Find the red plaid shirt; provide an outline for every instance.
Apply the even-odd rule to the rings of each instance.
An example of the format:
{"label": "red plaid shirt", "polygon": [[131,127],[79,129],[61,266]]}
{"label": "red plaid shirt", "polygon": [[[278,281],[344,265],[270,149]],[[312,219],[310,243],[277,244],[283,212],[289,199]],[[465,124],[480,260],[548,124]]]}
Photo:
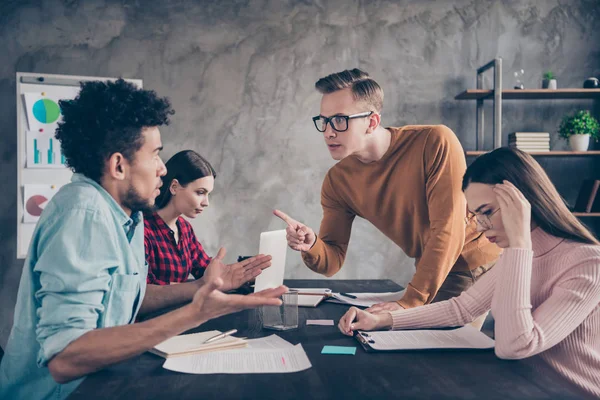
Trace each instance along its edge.
{"label": "red plaid shirt", "polygon": [[179,242],[175,242],[174,232],[157,213],[145,213],[144,218],[144,228],[146,260],[149,266],[147,280],[147,284],[167,285],[173,282],[186,282],[190,273],[196,278],[200,278],[211,260],[197,239],[190,223],[181,217],[176,221],[179,231]]}

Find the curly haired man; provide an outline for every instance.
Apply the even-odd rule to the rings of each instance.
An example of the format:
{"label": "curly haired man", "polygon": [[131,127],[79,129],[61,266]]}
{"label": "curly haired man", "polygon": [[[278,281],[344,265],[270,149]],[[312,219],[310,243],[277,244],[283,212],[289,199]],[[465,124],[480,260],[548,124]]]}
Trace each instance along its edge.
{"label": "curly haired man", "polygon": [[[71,183],[63,187],[47,205],[36,227],[23,269],[16,306],[14,323],[0,370],[0,399],[64,399],[79,385],[86,375],[144,352],[170,337],[195,327],[212,318],[251,307],[280,304],[278,298],[287,288],[281,287],[249,296],[227,295],[218,290],[223,282],[220,274],[224,249],[212,260],[203,279],[190,291],[168,293],[146,290],[147,267],[144,249],[144,225],[141,221],[141,211],[153,205],[166,168],[159,156],[162,146],[159,127],[168,124],[172,111],[169,101],[150,91],[141,90],[123,80],[112,82],[83,82],[79,96],[74,101],[61,101],[63,120],[56,132],[68,165],[75,173]],[[188,303],[173,311],[140,323],[134,323],[137,314],[186,301]]]}

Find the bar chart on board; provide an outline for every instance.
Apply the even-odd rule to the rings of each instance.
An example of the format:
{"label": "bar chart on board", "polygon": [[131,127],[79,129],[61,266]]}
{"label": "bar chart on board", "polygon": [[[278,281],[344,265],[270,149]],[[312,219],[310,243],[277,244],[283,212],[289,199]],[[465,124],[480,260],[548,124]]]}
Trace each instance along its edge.
{"label": "bar chart on board", "polygon": [[52,134],[45,132],[39,132],[27,131],[27,168],[65,168],[65,158],[61,151],[60,143]]}

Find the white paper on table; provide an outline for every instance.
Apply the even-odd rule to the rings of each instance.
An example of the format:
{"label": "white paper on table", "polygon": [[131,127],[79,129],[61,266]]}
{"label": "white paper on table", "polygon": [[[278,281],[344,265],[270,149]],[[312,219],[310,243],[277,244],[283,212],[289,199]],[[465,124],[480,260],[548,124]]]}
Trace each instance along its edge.
{"label": "white paper on table", "polygon": [[334,325],[334,321],[332,320],[306,320],[306,325],[311,325],[328,326],[332,326]]}
{"label": "white paper on table", "polygon": [[[325,288],[291,288],[290,290],[298,291],[298,307],[315,307],[321,303],[326,297],[332,294],[331,289]],[[303,293],[313,293],[309,295],[303,295]],[[314,294],[321,294],[324,296],[320,297]]]}
{"label": "white paper on table", "polygon": [[495,341],[470,325],[466,325],[460,328],[449,330],[409,330],[389,331],[359,332],[359,334],[365,336],[370,339],[369,343],[370,347],[376,350],[412,350],[435,349],[490,349],[494,347]]}
{"label": "white paper on table", "polygon": [[262,232],[260,238],[259,254],[272,255],[271,266],[263,270],[260,275],[256,278],[254,291],[256,292],[267,289],[274,288],[283,284],[285,268],[287,245],[286,234],[286,230],[276,230],[278,231]]}
{"label": "white paper on table", "polygon": [[[277,349],[290,348],[295,346],[275,334],[269,336],[261,338],[253,339],[249,339],[246,341],[248,346],[246,348],[238,349],[244,351],[253,350],[266,350]],[[230,350],[233,351],[238,351],[236,350]]]}
{"label": "white paper on table", "polygon": [[370,307],[376,304],[384,302],[390,302],[400,300],[404,296],[405,290],[402,290],[398,292],[370,293],[347,293],[357,297],[354,299],[344,296],[339,293],[333,293],[333,298],[329,299],[329,302],[352,305],[362,307]]}
{"label": "white paper on table", "polygon": [[174,371],[193,374],[210,374],[221,373],[232,374],[255,373],[288,373],[302,371],[312,366],[301,344],[291,347],[270,349],[272,350],[256,349],[247,349],[208,353],[168,359],[163,363],[163,368]]}

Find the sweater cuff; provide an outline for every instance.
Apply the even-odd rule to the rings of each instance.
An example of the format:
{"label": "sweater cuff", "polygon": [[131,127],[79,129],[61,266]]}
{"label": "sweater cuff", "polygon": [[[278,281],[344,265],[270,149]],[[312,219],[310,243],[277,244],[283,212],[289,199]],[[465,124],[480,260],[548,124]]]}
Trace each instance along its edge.
{"label": "sweater cuff", "polygon": [[444,327],[456,325],[456,317],[452,310],[452,305],[447,301],[426,305],[426,306],[403,310],[399,310],[390,312],[393,322],[392,329],[396,330],[400,329],[421,328],[425,328]]}
{"label": "sweater cuff", "polygon": [[404,295],[401,299],[396,302],[405,309],[408,309],[424,305],[427,301],[428,295],[422,293],[409,283],[407,287]]}
{"label": "sweater cuff", "polygon": [[324,243],[317,235],[315,243],[313,245],[308,251],[302,252],[302,257],[306,260],[314,261],[324,250]]}
{"label": "sweater cuff", "polygon": [[322,274],[324,274],[326,271],[321,270],[319,263],[320,263],[322,254],[325,254],[325,245],[323,241],[317,236],[316,240],[311,249],[310,250],[301,252],[301,256],[306,266],[313,271]]}

